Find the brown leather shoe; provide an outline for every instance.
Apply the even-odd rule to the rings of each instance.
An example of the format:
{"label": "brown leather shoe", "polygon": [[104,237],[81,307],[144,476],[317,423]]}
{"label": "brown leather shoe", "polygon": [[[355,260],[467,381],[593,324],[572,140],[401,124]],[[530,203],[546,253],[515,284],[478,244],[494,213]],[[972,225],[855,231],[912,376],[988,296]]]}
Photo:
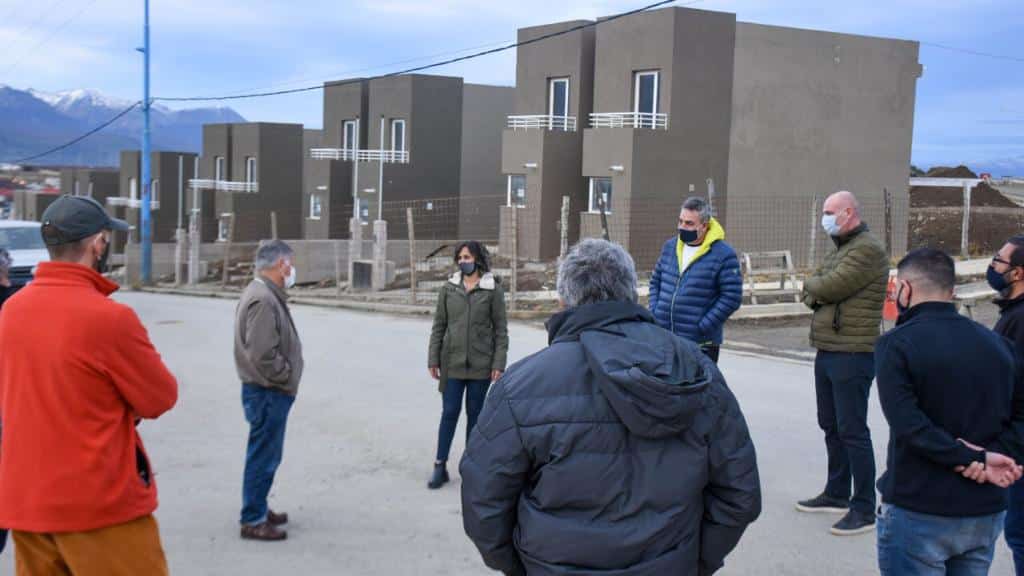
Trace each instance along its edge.
{"label": "brown leather shoe", "polygon": [[271,510],[268,510],[266,521],[270,524],[274,526],[281,526],[287,524],[289,520],[287,513],[277,513]]}
{"label": "brown leather shoe", "polygon": [[256,525],[242,525],[240,534],[242,539],[265,541],[279,541],[287,539],[287,532],[275,527],[268,522],[264,522]]}

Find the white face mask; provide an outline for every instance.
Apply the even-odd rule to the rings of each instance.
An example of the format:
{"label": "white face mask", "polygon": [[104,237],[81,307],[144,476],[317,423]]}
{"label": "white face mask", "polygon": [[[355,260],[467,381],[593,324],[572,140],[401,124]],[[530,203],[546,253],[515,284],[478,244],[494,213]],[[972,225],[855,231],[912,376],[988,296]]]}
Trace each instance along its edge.
{"label": "white face mask", "polygon": [[285,277],[285,287],[289,289],[295,285],[296,281],[297,274],[296,269],[294,265],[290,265],[290,271],[289,275]]}
{"label": "white face mask", "polygon": [[841,228],[837,223],[838,216],[835,214],[823,214],[821,222],[822,226],[829,236],[839,236]]}

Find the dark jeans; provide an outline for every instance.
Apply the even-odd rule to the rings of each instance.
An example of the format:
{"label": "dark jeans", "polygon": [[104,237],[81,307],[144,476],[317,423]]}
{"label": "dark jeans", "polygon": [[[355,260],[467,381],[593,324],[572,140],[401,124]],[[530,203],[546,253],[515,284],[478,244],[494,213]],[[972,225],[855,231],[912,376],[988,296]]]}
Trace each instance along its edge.
{"label": "dark jeans", "polygon": [[439,428],[437,453],[436,460],[440,462],[447,461],[461,411],[461,405],[464,393],[467,417],[466,436],[468,442],[469,436],[475,425],[483,406],[490,383],[490,379],[478,380],[466,380],[449,378],[446,383],[442,397],[443,409]]}
{"label": "dark jeans", "polygon": [[1013,554],[1013,558],[1016,570],[1016,576],[1024,576],[1024,482],[1017,482],[1009,488],[1009,503],[1005,523],[1005,538]]}
{"label": "dark jeans", "polygon": [[701,345],[701,351],[716,364],[718,363],[719,359],[720,349],[720,345],[711,344]]}
{"label": "dark jeans", "polygon": [[[865,515],[874,514],[876,498],[874,453],[867,421],[868,403],[874,372],[874,355],[869,353],[843,353],[818,351],[815,362],[815,384],[817,400],[817,417],[820,428],[824,431],[828,464],[828,479],[824,493],[834,498],[849,499],[851,509]],[[853,483],[853,494],[851,499],[851,476]]]}
{"label": "dark jeans", "polygon": [[894,506],[883,504],[877,520],[877,551],[881,576],[986,576],[989,572],[999,534],[1002,529],[1004,513],[990,515],[966,517],[943,517],[914,512]]}
{"label": "dark jeans", "polygon": [[247,525],[260,524],[266,520],[268,509],[267,498],[272,485],[276,471],[282,459],[287,418],[295,397],[278,391],[251,384],[242,384],[242,402],[246,420],[250,423],[250,428],[243,481],[243,503],[240,522]]}
{"label": "dark jeans", "polygon": [[2,553],[6,545],[7,540],[8,536],[8,531],[5,529],[0,529],[0,553]]}

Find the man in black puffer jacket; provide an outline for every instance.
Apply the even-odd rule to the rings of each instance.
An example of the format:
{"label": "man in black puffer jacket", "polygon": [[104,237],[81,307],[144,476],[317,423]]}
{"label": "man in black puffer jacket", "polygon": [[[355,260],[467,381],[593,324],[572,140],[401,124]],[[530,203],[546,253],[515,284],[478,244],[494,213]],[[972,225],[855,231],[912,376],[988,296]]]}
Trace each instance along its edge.
{"label": "man in black puffer jacket", "polygon": [[552,575],[614,574],[618,576],[709,575],[720,568],[748,525],[758,517],[762,503],[755,453],[740,407],[712,361],[695,345],[657,326],[649,312],[636,304],[636,275],[632,260],[621,247],[601,240],[587,240],[574,247],[560,267],[557,289],[566,309],[548,321],[550,346],[512,366],[491,390],[460,466],[464,525],[489,567],[507,574]]}

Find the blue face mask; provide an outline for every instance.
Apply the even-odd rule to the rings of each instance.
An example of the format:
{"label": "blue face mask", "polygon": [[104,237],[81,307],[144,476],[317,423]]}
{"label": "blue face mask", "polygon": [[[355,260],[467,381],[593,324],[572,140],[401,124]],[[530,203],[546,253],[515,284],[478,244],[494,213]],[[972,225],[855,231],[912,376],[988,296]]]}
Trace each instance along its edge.
{"label": "blue face mask", "polygon": [[476,262],[461,262],[459,265],[460,270],[464,276],[470,276],[477,270],[477,266]]}
{"label": "blue face mask", "polygon": [[1009,281],[1007,281],[1005,273],[1000,273],[990,266],[987,271],[987,281],[990,287],[997,292],[1002,293],[1014,283]]}
{"label": "blue face mask", "polygon": [[834,214],[823,214],[821,222],[823,229],[831,236],[839,236],[841,228],[838,224],[838,215]]}

